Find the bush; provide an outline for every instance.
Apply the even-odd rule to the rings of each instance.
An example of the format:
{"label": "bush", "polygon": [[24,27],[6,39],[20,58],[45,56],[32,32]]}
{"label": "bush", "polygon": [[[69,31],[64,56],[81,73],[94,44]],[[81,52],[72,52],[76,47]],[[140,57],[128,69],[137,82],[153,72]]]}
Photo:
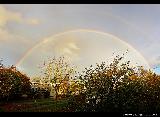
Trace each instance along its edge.
{"label": "bush", "polygon": [[35,99],[48,98],[50,97],[50,91],[47,89],[42,88],[38,87],[34,88],[32,86],[31,93],[29,95],[30,98]]}
{"label": "bush", "polygon": [[149,70],[145,70],[141,67],[133,68],[129,67],[129,61],[123,64],[119,64],[123,57],[121,57],[117,56],[112,63],[108,66],[103,62],[102,64],[97,64],[96,68],[91,67],[87,69],[86,70],[83,75],[82,74],[79,78],[83,80],[85,85],[86,91],[84,92],[85,98],[86,99],[77,100],[76,98],[72,99],[74,103],[71,105],[84,104],[80,107],[83,107],[78,111],[85,111],[90,112],[94,111],[99,112],[99,111],[108,112],[120,112],[127,113],[129,112],[134,113],[149,112],[153,113],[156,112],[160,112],[160,76],[157,75]]}
{"label": "bush", "polygon": [[16,68],[12,66],[7,68],[5,67],[1,64],[0,69],[0,100],[7,100],[20,98],[23,94],[28,94],[30,92],[31,86],[31,82],[29,81],[30,79],[25,75],[16,70]]}
{"label": "bush", "polygon": [[74,112],[84,111],[85,105],[86,107],[85,103],[85,99],[86,97],[84,93],[80,93],[79,95],[70,95],[70,97],[68,97],[68,109]]}

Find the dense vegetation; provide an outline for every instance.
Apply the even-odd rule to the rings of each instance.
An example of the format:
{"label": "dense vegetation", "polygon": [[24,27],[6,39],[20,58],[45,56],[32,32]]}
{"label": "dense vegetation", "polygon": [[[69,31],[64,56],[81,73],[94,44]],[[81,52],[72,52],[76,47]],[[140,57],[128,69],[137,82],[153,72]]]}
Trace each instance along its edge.
{"label": "dense vegetation", "polygon": [[[101,64],[97,64],[96,68],[91,67],[87,69],[86,70],[84,74],[80,76],[82,80],[83,80],[85,84],[86,90],[83,95],[85,95],[84,99],[82,101],[83,103],[79,111],[95,111],[114,112],[120,112],[127,113],[129,112],[134,113],[149,112],[153,113],[156,112],[160,112],[160,76],[157,75],[151,71],[144,70],[141,66],[134,68],[129,67],[129,61],[125,63],[121,64],[119,64],[123,57],[121,57],[117,56],[112,63],[108,66],[106,66],[104,62]],[[78,104],[77,107],[78,109]]]}
{"label": "dense vegetation", "polygon": [[76,73],[76,68],[69,63],[62,57],[53,59],[45,63],[42,69],[42,76],[35,79],[38,84],[36,90],[33,91],[33,84],[31,85],[29,78],[25,75],[16,70],[13,66],[8,68],[4,67],[1,63],[0,72],[0,87],[1,91],[0,96],[1,99],[8,99],[11,97],[16,97],[21,95],[26,94],[33,99],[36,99],[40,97],[47,98],[49,97],[49,92],[51,91],[55,92],[53,99],[56,101],[61,100],[65,100],[65,109],[68,111],[97,112],[101,111],[108,112],[121,112],[126,113],[130,112],[133,113],[149,112],[151,113],[160,112],[160,76],[154,73],[150,70],[145,70],[142,66],[132,67],[130,65],[130,61],[126,61],[125,63],[121,63],[124,57],[117,56],[109,66],[104,62],[103,62],[95,67],[91,66],[81,73]]}
{"label": "dense vegetation", "polygon": [[30,79],[24,74],[23,74],[16,70],[16,68],[12,66],[10,67],[5,67],[1,62],[0,65],[0,100],[2,101],[6,100],[5,101],[12,99],[19,99],[23,94],[27,94],[26,95],[30,93],[31,86],[31,82],[29,81]]}

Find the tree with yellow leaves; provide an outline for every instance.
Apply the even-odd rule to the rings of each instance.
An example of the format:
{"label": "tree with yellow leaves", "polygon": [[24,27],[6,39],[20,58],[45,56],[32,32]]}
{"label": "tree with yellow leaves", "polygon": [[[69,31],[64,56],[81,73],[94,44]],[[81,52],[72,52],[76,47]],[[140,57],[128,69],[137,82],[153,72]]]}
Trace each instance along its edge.
{"label": "tree with yellow leaves", "polygon": [[44,78],[48,84],[49,84],[51,88],[51,92],[55,94],[52,95],[54,96],[56,100],[57,99],[59,95],[63,95],[67,94],[69,89],[70,83],[70,78],[71,80],[76,72],[75,69],[75,67],[70,65],[68,61],[63,57],[60,57],[58,58],[49,59],[48,62],[47,60],[43,66],[43,70]]}

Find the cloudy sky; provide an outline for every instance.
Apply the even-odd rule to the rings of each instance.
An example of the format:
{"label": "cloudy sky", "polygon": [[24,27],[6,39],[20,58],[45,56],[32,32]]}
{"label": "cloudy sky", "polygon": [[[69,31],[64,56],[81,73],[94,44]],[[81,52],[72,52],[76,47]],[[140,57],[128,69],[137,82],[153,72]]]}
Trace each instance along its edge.
{"label": "cloudy sky", "polygon": [[[147,61],[149,65],[153,68],[157,67],[155,72],[160,73],[160,55],[160,5],[132,4],[133,5],[125,4],[113,4],[92,4],[94,5],[86,4],[71,4],[73,5],[67,4],[66,5],[60,4],[42,4],[34,5],[30,4],[26,5],[22,4],[5,4],[0,6],[0,57],[2,58],[5,65],[15,65],[24,55],[28,50],[38,43],[46,38],[51,37],[56,34],[71,30],[84,29],[91,30],[95,30],[113,35],[117,37],[130,45],[136,49]],[[78,48],[73,44],[71,42],[69,46],[73,48],[78,52]],[[65,49],[65,51],[69,53],[69,50]]]}

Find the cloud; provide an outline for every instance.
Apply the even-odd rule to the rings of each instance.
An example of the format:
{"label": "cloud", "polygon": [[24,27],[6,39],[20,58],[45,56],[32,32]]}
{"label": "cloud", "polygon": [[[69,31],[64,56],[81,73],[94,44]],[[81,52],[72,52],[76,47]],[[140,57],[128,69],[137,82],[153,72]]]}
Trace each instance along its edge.
{"label": "cloud", "polygon": [[6,62],[6,65],[9,65],[17,63],[17,62],[23,55],[28,49],[32,47],[34,43],[32,43],[34,42],[30,40],[25,37],[19,35],[9,34],[7,32],[1,31],[1,28],[0,31],[0,49],[1,57],[5,59],[3,60],[9,60],[7,64]]}
{"label": "cloud", "polygon": [[81,49],[79,48],[78,48],[75,42],[67,42],[69,43],[65,43],[67,44],[62,47],[61,46],[62,52],[63,53],[71,56],[75,56],[77,54],[76,51],[77,50]]}
{"label": "cloud", "polygon": [[155,60],[155,65],[160,65],[160,56],[158,56]]}
{"label": "cloud", "polygon": [[22,16],[24,15],[18,12],[12,11],[1,5],[0,6],[0,49],[1,57],[6,58],[10,58],[8,57],[12,56],[12,64],[17,61],[25,51],[33,45],[33,41],[29,39],[25,36],[23,36],[19,34],[12,33],[12,31],[7,27],[7,23],[15,23],[16,25],[20,24],[21,25],[25,24],[30,25],[34,25],[39,23],[38,20],[32,18],[28,19]]}
{"label": "cloud", "polygon": [[30,19],[26,20],[27,23],[32,25],[36,25],[40,24],[40,20],[36,19],[32,18],[34,19]]}
{"label": "cloud", "polygon": [[1,42],[4,41],[8,40],[14,36],[7,31],[7,30],[0,28],[0,40]]}
{"label": "cloud", "polygon": [[22,16],[24,15],[18,12],[12,11],[1,5],[0,6],[0,41],[7,41],[7,40],[11,41],[11,39],[14,39],[15,41],[14,37],[15,39],[15,35],[8,30],[7,31],[6,24],[9,22],[13,22],[23,24],[33,25],[37,25],[40,24],[40,20],[39,20],[35,18],[26,18]]}
{"label": "cloud", "polygon": [[79,49],[75,43],[68,43],[68,46],[72,49],[77,50],[81,49],[80,48]]}
{"label": "cloud", "polygon": [[151,68],[155,68],[160,65],[160,56],[156,57],[149,58],[151,59],[149,60],[148,60],[150,64]]}
{"label": "cloud", "polygon": [[70,34],[72,35],[68,34],[64,35],[63,34],[61,35],[55,36],[57,35],[52,35],[43,39],[43,40],[40,47],[41,51],[42,53],[43,51],[43,54],[50,56],[50,55],[59,56],[63,56],[67,57],[67,59],[73,60],[75,61],[80,59],[81,48],[80,48],[78,43],[79,43],[76,38],[78,38],[73,36],[75,35]]}
{"label": "cloud", "polygon": [[63,48],[63,53],[66,54],[72,55],[74,53],[68,48]]}
{"label": "cloud", "polygon": [[72,55],[72,57],[77,56],[78,56],[78,53],[80,49],[79,46],[78,48],[74,39],[73,40],[70,38],[62,40],[60,40],[59,41],[57,40],[58,41],[54,46],[54,50],[63,54],[67,55],[71,57]]}
{"label": "cloud", "polygon": [[28,19],[24,18],[22,14],[18,12],[13,11],[15,12],[8,10],[10,9],[6,9],[4,6],[0,5],[0,27],[4,27],[8,22],[13,21],[19,23],[29,24],[32,25],[36,25],[40,24],[40,20],[35,18],[30,18]]}
{"label": "cloud", "polygon": [[66,43],[67,44],[63,47],[61,48],[63,48],[62,51],[63,54],[66,55],[71,59],[70,57],[75,58],[73,59],[78,59],[79,58],[78,55],[78,51],[80,50],[79,46],[78,48],[75,42],[70,42]]}
{"label": "cloud", "polygon": [[0,6],[0,27],[1,27],[5,26],[7,22],[12,21],[18,22],[22,22],[22,18],[23,19],[20,13],[16,12],[9,11],[9,10],[2,6]]}

